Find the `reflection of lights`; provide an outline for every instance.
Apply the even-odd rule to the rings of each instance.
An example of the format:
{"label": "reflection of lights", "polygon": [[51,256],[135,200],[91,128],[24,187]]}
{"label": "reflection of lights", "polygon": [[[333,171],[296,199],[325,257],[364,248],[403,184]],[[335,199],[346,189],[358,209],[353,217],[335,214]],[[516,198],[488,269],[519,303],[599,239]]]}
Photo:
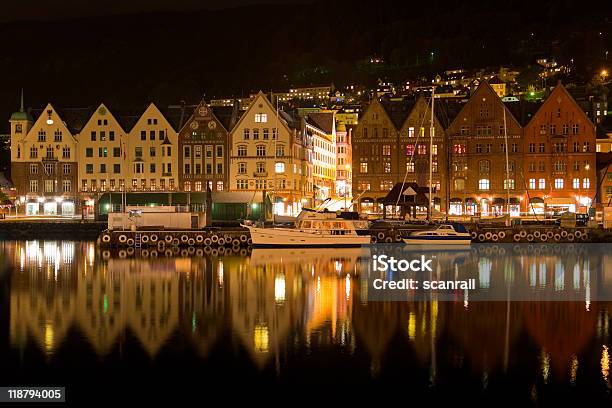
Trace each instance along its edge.
{"label": "reflection of lights", "polygon": [[[62,252],[62,262],[65,264],[72,264],[74,256],[75,247],[75,243],[73,242],[64,242],[63,241],[61,250]],[[90,250],[91,250],[95,248],[93,242],[90,246]]]}
{"label": "reflection of lights", "polygon": [[351,284],[350,275],[348,274],[346,274],[345,283],[345,291],[346,299],[348,300],[350,296]]}
{"label": "reflection of lights", "polygon": [[254,331],[254,346],[256,351],[263,353],[267,353],[269,350],[269,334],[267,325],[263,324],[256,324]]}
{"label": "reflection of lights", "polygon": [[542,373],[542,375],[544,383],[547,383],[548,381],[550,370],[550,355],[543,349],[541,352],[540,357],[540,361]]}
{"label": "reflection of lights", "polygon": [[20,260],[20,270],[23,271],[24,269],[25,264],[26,256],[24,249],[21,247],[19,248]]}
{"label": "reflection of lights", "polygon": [[321,277],[319,276],[317,278],[317,282],[316,291],[318,294],[321,290]]}
{"label": "reflection of lights", "polygon": [[409,340],[413,341],[415,339],[416,335],[416,317],[414,312],[410,312],[409,314],[408,321],[408,332]]}
{"label": "reflection of lights", "polygon": [[221,287],[223,287],[224,279],[224,266],[222,261],[220,260],[218,261],[217,272],[217,277],[218,285]]}
{"label": "reflection of lights", "polygon": [[44,342],[45,348],[47,352],[51,352],[53,349],[54,335],[54,331],[53,327],[51,323],[47,322],[45,325],[44,336]]}
{"label": "reflection of lights", "polygon": [[601,360],[600,359],[602,377],[605,382],[609,385],[609,368],[610,362],[608,348],[606,345],[603,345],[603,348]]}
{"label": "reflection of lights", "polygon": [[572,357],[570,369],[570,383],[575,386],[577,373],[578,365],[578,359],[575,353]]}
{"label": "reflection of lights", "polygon": [[284,274],[280,274],[275,277],[274,286],[275,302],[278,304],[283,304],[285,300],[285,278]]}
{"label": "reflection of lights", "polygon": [[56,242],[52,242],[46,241],[43,244],[43,249],[44,257],[45,261],[49,264],[55,264],[60,252]]}
{"label": "reflection of lights", "polygon": [[341,261],[335,261],[335,269],[336,273],[341,273],[343,264],[342,263]]}
{"label": "reflection of lights", "polygon": [[94,261],[95,257],[95,247],[93,243],[90,243],[88,247],[88,256],[90,265],[93,266]]}

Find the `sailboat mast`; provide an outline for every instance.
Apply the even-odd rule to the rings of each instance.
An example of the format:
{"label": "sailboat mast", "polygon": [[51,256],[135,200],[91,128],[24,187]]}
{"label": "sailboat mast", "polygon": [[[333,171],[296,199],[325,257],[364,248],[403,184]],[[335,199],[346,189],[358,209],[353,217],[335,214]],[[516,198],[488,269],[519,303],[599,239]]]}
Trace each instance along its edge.
{"label": "sailboat mast", "polygon": [[509,192],[510,190],[509,167],[509,162],[508,141],[507,132],[506,111],[504,106],[503,112],[504,128],[505,150],[506,172],[506,191],[507,195],[506,200],[506,208],[508,216],[510,215],[510,205],[509,200],[510,196]]}
{"label": "sailboat mast", "polygon": [[278,159],[277,154],[277,142],[279,135],[278,128],[279,110],[279,106],[278,95],[276,98],[276,111],[275,126],[273,134],[274,158],[275,158],[273,171],[274,171],[273,185],[272,202],[272,221],[273,227],[275,224],[275,208],[274,210],[277,184],[276,171],[276,163]]}
{"label": "sailboat mast", "polygon": [[432,220],[433,208],[432,186],[433,180],[433,145],[434,123],[434,99],[435,87],[432,87],[431,104],[431,109],[430,132],[429,161],[429,195],[428,199],[429,203],[428,214],[428,220]]}

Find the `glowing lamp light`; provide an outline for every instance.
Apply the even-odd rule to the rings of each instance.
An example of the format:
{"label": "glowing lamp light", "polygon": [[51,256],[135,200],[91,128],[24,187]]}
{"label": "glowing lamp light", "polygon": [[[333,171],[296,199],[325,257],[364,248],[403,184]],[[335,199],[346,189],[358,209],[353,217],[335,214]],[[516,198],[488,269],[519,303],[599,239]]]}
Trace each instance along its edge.
{"label": "glowing lamp light", "polygon": [[42,203],[46,200],[45,199],[44,197],[40,197],[36,200],[40,203]]}
{"label": "glowing lamp light", "polygon": [[56,197],[55,200],[57,203],[61,203],[63,201],[63,197]]}
{"label": "glowing lamp light", "polygon": [[52,114],[52,110],[47,110],[47,113],[48,117],[46,121],[47,125],[53,125],[54,122],[51,116]]}

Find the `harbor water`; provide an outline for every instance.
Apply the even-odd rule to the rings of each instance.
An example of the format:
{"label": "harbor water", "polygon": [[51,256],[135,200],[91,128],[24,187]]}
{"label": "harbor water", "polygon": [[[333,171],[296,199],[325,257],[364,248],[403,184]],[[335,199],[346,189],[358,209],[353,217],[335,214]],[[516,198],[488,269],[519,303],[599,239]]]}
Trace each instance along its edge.
{"label": "harbor water", "polygon": [[440,251],[432,254],[434,275],[470,270],[479,289],[499,288],[500,282],[540,293],[559,293],[558,297],[544,300],[515,298],[500,290],[494,298],[472,299],[459,292],[446,296],[406,299],[378,299],[370,293],[371,255],[383,251],[375,246],[351,249],[250,249],[245,253],[183,253],[151,257],[136,251],[128,257],[102,251],[93,241],[0,241],[2,301],[2,384],[65,386],[67,402],[113,401],[155,399],[181,399],[220,393],[224,386],[258,391],[225,395],[229,399],[248,396],[271,404],[277,392],[291,390],[293,399],[312,399],[315,387],[327,388],[342,400],[371,395],[389,395],[392,389],[405,399],[425,398],[432,402],[507,403],[517,406],[543,406],[591,401],[589,406],[612,404],[610,369],[610,322],[612,303],[600,295],[612,287],[612,245],[568,244],[514,247],[475,245],[464,251]]}

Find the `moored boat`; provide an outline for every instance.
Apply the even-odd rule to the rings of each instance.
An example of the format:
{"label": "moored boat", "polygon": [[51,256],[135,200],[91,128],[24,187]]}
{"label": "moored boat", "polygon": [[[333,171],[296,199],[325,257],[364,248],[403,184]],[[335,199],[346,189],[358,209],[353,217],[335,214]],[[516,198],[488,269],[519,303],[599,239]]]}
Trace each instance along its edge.
{"label": "moored boat", "polygon": [[469,232],[462,226],[458,224],[456,226],[449,224],[442,224],[433,229],[412,232],[411,234],[403,239],[406,244],[413,245],[420,245],[469,246],[471,243],[471,237]]}
{"label": "moored boat", "polygon": [[350,212],[338,213],[326,211],[317,211],[304,208],[297,218],[294,228],[280,227],[264,228],[248,225],[242,225],[249,229],[254,247],[353,247],[371,244],[371,237],[367,229],[368,225],[367,221],[359,220],[357,214]]}

